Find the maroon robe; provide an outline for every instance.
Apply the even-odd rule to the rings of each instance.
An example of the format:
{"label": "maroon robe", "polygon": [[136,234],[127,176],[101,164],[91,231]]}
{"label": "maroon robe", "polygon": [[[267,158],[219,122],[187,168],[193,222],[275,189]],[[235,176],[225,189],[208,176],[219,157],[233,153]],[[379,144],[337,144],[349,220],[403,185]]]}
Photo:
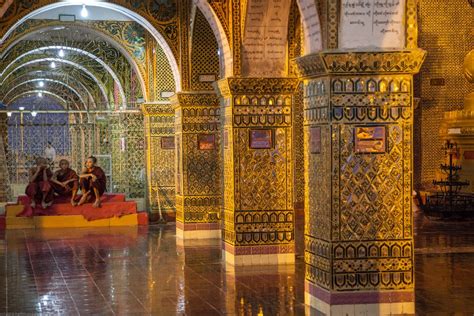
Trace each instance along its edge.
{"label": "maroon robe", "polygon": [[[54,196],[52,187],[49,181],[52,176],[51,170],[47,167],[46,172],[48,181],[43,181],[43,172],[40,172],[36,178],[31,182],[28,185],[25,190],[26,195],[33,201],[33,200],[38,204],[42,202],[42,198],[44,193],[46,195],[45,202],[48,203],[52,201]],[[31,174],[35,174],[37,170],[37,167],[33,167],[30,172]]]}
{"label": "maroon robe", "polygon": [[63,182],[68,181],[74,179],[75,181],[70,182],[64,187],[58,184],[51,181],[51,184],[53,188],[55,193],[60,196],[71,196],[73,190],[77,190],[79,186],[78,178],[79,178],[76,172],[70,168],[68,168],[65,170],[59,169],[61,170],[56,171],[54,175],[57,181],[62,183]]}
{"label": "maroon robe", "polygon": [[96,175],[96,181],[92,181],[92,177],[85,178],[81,178],[80,181],[80,187],[83,194],[95,188],[98,190],[100,196],[102,196],[104,193],[106,189],[106,176],[103,170],[99,167],[95,166],[92,170],[91,172],[87,171],[86,173],[90,173]]}

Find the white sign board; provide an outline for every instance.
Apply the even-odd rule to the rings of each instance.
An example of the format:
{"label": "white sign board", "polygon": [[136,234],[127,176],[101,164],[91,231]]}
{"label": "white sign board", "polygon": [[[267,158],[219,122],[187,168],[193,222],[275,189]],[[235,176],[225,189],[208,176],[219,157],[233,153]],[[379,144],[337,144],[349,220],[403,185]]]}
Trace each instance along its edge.
{"label": "white sign board", "polygon": [[286,70],[287,40],[289,12],[291,1],[287,0],[249,0],[248,4],[244,35],[242,55],[243,74],[249,76],[260,76],[265,77],[280,76],[284,75]]}
{"label": "white sign board", "polygon": [[313,0],[300,0],[298,3],[300,12],[302,19],[305,41],[305,48],[304,53],[307,54],[313,53],[322,50],[321,30],[319,17],[315,1]]}
{"label": "white sign board", "polygon": [[401,49],[405,47],[405,23],[404,18],[405,14],[405,0],[341,0],[341,21],[339,35],[339,48],[343,49],[366,48],[374,48]]}

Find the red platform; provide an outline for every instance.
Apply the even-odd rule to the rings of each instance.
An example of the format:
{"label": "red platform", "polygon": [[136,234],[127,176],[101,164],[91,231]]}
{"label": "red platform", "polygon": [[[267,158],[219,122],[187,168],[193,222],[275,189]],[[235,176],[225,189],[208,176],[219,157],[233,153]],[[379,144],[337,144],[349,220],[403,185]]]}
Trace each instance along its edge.
{"label": "red platform", "polygon": [[125,195],[121,194],[106,194],[101,199],[102,206],[99,208],[92,207],[92,203],[87,203],[80,206],[72,206],[69,199],[61,198],[55,198],[54,204],[45,210],[38,206],[34,209],[31,208],[30,203],[30,199],[26,196],[18,196],[18,203],[24,206],[23,211],[16,216],[21,217],[46,216],[69,215],[83,215],[84,218],[90,221],[95,220],[122,216],[137,213],[137,205],[135,201],[126,201]]}

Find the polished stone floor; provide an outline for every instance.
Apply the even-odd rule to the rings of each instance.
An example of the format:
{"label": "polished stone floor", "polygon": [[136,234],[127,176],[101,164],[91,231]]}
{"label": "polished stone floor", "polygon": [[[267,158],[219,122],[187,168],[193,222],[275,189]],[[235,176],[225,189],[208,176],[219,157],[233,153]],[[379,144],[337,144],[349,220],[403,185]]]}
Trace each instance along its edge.
{"label": "polished stone floor", "polygon": [[[44,231],[26,230],[0,232],[0,313],[42,313],[94,315],[112,314],[199,315],[291,315],[319,314],[304,307],[304,264],[299,256],[295,265],[272,267],[250,267],[234,269],[223,264],[220,258],[220,246],[218,241],[177,243],[173,225],[135,228],[80,229],[52,229]],[[473,223],[436,223],[417,217],[416,252],[416,315],[472,315],[474,311],[474,236]]]}

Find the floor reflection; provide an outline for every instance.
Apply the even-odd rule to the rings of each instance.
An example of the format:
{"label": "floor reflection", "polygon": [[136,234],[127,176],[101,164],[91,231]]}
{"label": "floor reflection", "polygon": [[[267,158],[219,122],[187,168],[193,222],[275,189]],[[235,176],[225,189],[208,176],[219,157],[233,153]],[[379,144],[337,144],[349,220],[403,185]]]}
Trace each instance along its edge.
{"label": "floor reflection", "polygon": [[474,315],[474,284],[472,276],[474,272],[474,230],[472,229],[474,222],[461,221],[455,222],[432,221],[425,218],[419,213],[415,213],[415,222],[416,226],[415,241],[415,277],[416,287],[415,291],[416,301],[416,312],[420,315]]}
{"label": "floor reflection", "polygon": [[[142,228],[72,229],[52,229],[44,231],[27,230],[9,231],[0,237],[0,313],[110,314],[205,315],[324,315],[304,305],[304,265],[302,258],[298,258],[295,265],[233,268],[222,263],[220,241],[183,241],[176,238],[174,225]],[[427,222],[417,217],[416,252],[416,314],[423,315],[472,313],[474,309],[474,287],[471,276],[474,266],[474,235],[469,226],[453,229],[451,225]],[[357,309],[353,306],[326,308],[325,315],[357,315]],[[374,307],[382,314],[386,307]]]}

